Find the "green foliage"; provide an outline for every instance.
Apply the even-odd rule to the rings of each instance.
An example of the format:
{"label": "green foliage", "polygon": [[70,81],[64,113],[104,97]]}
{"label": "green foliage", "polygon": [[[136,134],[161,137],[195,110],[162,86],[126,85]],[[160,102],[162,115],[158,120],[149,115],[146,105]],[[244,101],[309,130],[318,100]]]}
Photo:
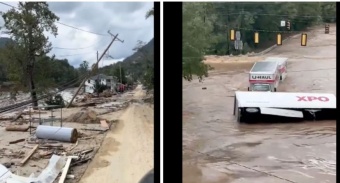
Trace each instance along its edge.
{"label": "green foliage", "polygon": [[206,65],[202,61],[204,56],[210,45],[216,42],[216,36],[212,34],[214,26],[213,24],[215,17],[212,13],[212,9],[211,4],[207,3],[194,3],[184,2],[183,5],[183,58],[182,62],[183,66],[182,71],[184,78],[190,81],[193,75],[197,75],[200,80],[207,75],[207,69]]}
{"label": "green foliage", "polygon": [[[306,30],[309,27],[327,22],[336,22],[336,7],[335,2],[281,2],[264,3],[262,2],[216,2],[212,3],[200,2],[184,2],[183,7],[183,77],[187,80],[191,81],[194,75],[198,76],[199,80],[203,80],[203,76],[207,76],[208,67],[202,61],[205,55],[214,55],[245,54],[252,51],[260,51],[275,44],[276,40],[276,32],[282,32],[283,37]],[[244,44],[243,51],[234,50],[234,44],[230,39],[230,29],[239,30],[241,33],[241,38]],[[260,32],[260,44],[254,45],[254,30],[265,30]],[[291,25],[290,31],[284,27],[280,27],[280,20],[290,21]]]}
{"label": "green foliage", "polygon": [[98,94],[103,92],[104,90],[108,89],[108,86],[105,85],[99,82],[99,80],[95,80],[94,88],[94,92]]}
{"label": "green foliage", "polygon": [[151,76],[153,76],[154,64],[154,38],[146,44],[142,41],[138,41],[137,44],[133,50],[136,52],[122,61],[99,69],[101,73],[112,76],[115,76],[118,80],[116,81],[120,82],[120,67],[122,70],[122,78],[124,84],[132,84],[138,81],[140,81],[143,85],[147,85],[151,88],[153,88],[153,80]]}
{"label": "green foliage", "polygon": [[49,105],[55,105],[59,107],[49,107],[45,108],[48,110],[52,109],[61,108],[65,107],[65,104],[63,98],[60,94],[58,94],[54,96],[49,96],[45,101],[46,104]]}
{"label": "green foliage", "polygon": [[150,9],[149,11],[147,11],[146,15],[146,19],[147,19],[152,16],[154,16],[154,8]]}
{"label": "green foliage", "polygon": [[[5,55],[5,59],[13,64],[11,70],[15,71],[11,77],[16,80],[22,83],[27,83],[31,90],[32,100],[36,101],[37,98],[35,84],[35,68],[37,63],[37,57],[42,57],[49,53],[52,48],[47,36],[43,35],[46,32],[50,33],[56,37],[58,29],[54,23],[60,19],[51,11],[50,11],[46,2],[19,2],[18,7],[18,11],[13,8],[2,14],[4,21],[4,26],[8,31],[15,43],[10,46],[4,51],[9,53]],[[34,102],[34,106],[37,106],[37,102]]]}
{"label": "green foliage", "polygon": [[79,70],[79,75],[84,75],[88,73],[89,69],[89,62],[85,61],[84,61],[79,65],[78,72]]}

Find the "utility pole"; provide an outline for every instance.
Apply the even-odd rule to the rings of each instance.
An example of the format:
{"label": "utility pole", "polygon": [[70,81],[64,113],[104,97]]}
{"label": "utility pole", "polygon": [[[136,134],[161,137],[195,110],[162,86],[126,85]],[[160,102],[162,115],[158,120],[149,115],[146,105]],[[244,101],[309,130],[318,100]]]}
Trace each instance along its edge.
{"label": "utility pole", "polygon": [[77,95],[79,93],[80,89],[84,84],[88,78],[88,77],[92,75],[94,68],[97,68],[98,66],[99,61],[102,59],[113,43],[116,39],[121,42],[122,42],[123,44],[124,40],[120,40],[118,37],[118,34],[114,35],[108,31],[108,32],[112,37],[113,35],[113,38],[109,45],[108,46],[104,51],[102,55],[98,58],[96,63],[92,70],[90,71],[88,76],[84,78],[84,79],[78,88],[76,92],[69,103],[67,107],[67,108],[70,107],[74,99]]}
{"label": "utility pole", "polygon": [[[121,67],[121,63],[119,64],[120,70],[120,82],[122,85],[122,78]],[[123,42],[125,41],[123,40],[119,40],[121,39],[117,38],[118,41]],[[112,37],[114,35],[109,32],[109,33]]]}
{"label": "utility pole", "polygon": [[122,85],[122,78],[121,67],[121,63],[119,64],[120,70],[120,81]]}

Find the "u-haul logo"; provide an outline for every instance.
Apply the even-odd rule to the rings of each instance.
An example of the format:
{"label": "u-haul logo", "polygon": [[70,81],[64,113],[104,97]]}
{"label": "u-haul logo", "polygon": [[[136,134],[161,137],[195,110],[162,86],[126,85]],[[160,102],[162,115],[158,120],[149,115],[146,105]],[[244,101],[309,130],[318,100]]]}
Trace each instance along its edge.
{"label": "u-haul logo", "polygon": [[272,80],[272,77],[269,75],[253,75],[252,74],[251,79],[256,80],[257,79],[268,80]]}
{"label": "u-haul logo", "polygon": [[324,96],[317,97],[313,96],[297,96],[299,102],[300,101],[308,101],[306,102],[311,101],[317,100],[323,102],[328,102],[329,100],[329,98]]}

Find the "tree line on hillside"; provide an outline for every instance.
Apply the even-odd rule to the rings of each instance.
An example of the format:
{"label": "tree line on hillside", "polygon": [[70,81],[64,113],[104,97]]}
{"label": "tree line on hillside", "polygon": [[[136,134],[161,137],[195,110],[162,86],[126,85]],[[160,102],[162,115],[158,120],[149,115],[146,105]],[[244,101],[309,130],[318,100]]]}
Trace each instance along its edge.
{"label": "tree line on hillside", "polygon": [[[320,24],[336,22],[336,6],[335,2],[264,2],[247,2],[243,3],[237,2],[216,2],[212,3],[202,2],[192,3],[186,1],[183,5],[183,78],[191,81],[193,75],[197,75],[200,80],[206,75],[209,69],[208,66],[202,63],[204,55],[217,55],[244,54],[248,52],[255,51],[271,46],[276,43],[276,33],[281,32],[283,37],[298,33],[309,27]],[[243,51],[234,50],[234,44],[230,39],[229,33],[231,29],[240,31],[243,44]],[[281,20],[289,21],[291,25],[289,31],[284,27],[280,27]],[[260,37],[260,44],[254,44],[254,32],[258,30]]]}
{"label": "tree line on hillside", "polygon": [[[9,83],[14,83],[14,87],[10,90],[21,91],[30,91],[32,100],[34,101],[33,105],[37,107],[37,94],[44,93],[51,89],[58,87],[73,86],[78,86],[84,75],[88,74],[90,69],[87,61],[82,62],[79,68],[75,68],[69,64],[68,59],[58,59],[54,56],[50,57],[46,55],[52,50],[52,44],[44,33],[47,32],[56,37],[58,34],[58,28],[55,23],[59,21],[59,17],[50,10],[47,2],[18,2],[18,8],[13,8],[1,14],[4,21],[4,25],[5,31],[12,37],[8,42],[0,48],[0,86],[5,82]],[[134,68],[129,70],[129,64],[120,64],[119,73],[117,69],[117,63],[106,68],[106,74],[115,76],[124,83],[139,81],[146,83],[145,76],[149,74],[154,59],[149,59],[150,54],[153,54],[153,46],[146,53],[144,44],[137,44],[135,51],[138,57],[131,60],[137,64],[132,64]],[[153,8],[146,13],[146,18],[153,16]],[[105,71],[104,68],[98,71]]]}

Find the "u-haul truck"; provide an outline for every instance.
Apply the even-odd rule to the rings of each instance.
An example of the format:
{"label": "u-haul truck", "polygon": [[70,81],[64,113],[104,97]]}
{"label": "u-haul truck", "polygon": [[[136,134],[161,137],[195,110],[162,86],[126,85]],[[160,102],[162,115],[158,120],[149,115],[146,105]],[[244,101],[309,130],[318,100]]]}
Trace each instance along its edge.
{"label": "u-haul truck", "polygon": [[280,76],[278,77],[280,77],[280,81],[283,81],[287,76],[287,62],[288,58],[282,57],[268,57],[263,61],[268,62],[278,62],[278,67]]}
{"label": "u-haul truck", "polygon": [[255,62],[253,66],[249,73],[249,84],[248,91],[267,91],[276,92],[277,88],[279,84],[280,78],[279,70],[279,66],[277,61],[273,61],[267,62],[262,61],[260,62]]}
{"label": "u-haul truck", "polygon": [[234,114],[237,118],[237,122],[280,122],[280,120],[295,120],[299,121],[310,120],[334,120],[337,118],[336,101],[335,95],[326,93],[303,93],[281,92],[257,92],[235,91],[234,110]]}

